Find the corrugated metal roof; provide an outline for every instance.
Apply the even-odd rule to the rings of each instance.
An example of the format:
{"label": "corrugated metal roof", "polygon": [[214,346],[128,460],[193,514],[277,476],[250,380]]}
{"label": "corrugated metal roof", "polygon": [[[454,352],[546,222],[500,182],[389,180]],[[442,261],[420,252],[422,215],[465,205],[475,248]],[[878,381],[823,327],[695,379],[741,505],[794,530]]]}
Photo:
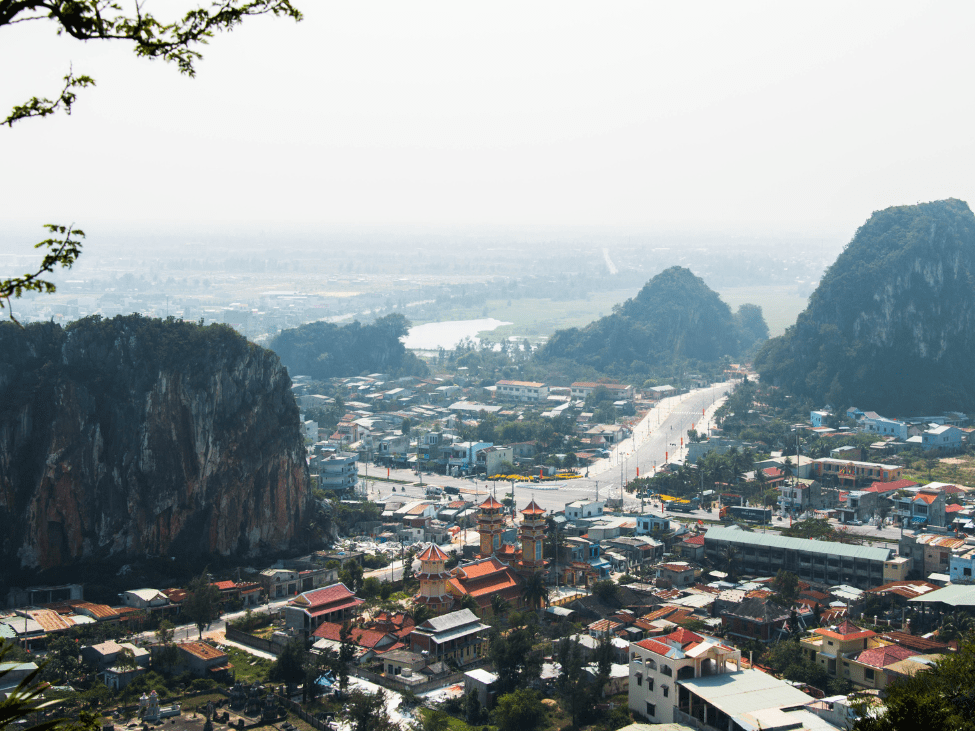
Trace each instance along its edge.
{"label": "corrugated metal roof", "polygon": [[754,533],[726,527],[713,527],[708,529],[704,539],[722,541],[744,545],[763,546],[814,553],[820,553],[851,558],[859,558],[878,561],[887,561],[893,553],[893,549],[853,545],[799,538],[793,538],[776,535]]}
{"label": "corrugated metal roof", "polygon": [[738,671],[679,681],[677,682],[731,717],[763,709],[802,706],[815,699],[782,680],[753,669]]}

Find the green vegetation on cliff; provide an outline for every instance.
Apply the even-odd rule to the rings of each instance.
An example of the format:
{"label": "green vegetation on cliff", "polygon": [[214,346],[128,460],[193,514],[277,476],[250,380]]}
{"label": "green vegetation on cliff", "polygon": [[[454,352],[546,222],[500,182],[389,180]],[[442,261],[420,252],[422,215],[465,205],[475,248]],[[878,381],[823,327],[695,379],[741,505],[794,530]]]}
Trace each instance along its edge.
{"label": "green vegetation on cliff", "polygon": [[292,374],[309,376],[317,380],[339,377],[346,377],[381,372],[399,376],[427,374],[427,365],[404,347],[402,341],[411,325],[402,314],[391,314],[378,319],[372,324],[364,325],[356,321],[344,326],[323,322],[310,323],[282,332],[272,340],[269,347],[276,352]]}
{"label": "green vegetation on cliff", "polygon": [[584,327],[557,331],[537,356],[542,363],[561,359],[592,368],[601,373],[617,376],[644,374],[682,362],[710,363],[726,357],[738,358],[769,336],[760,306],[742,305],[736,314],[698,277],[684,267],[671,267],[651,279],[635,297],[615,307],[613,313]]}
{"label": "green vegetation on cliff", "polygon": [[783,336],[767,341],[754,362],[765,382],[781,386],[794,395],[837,406],[853,404],[893,416],[975,408],[975,384],[970,375],[975,356],[975,217],[965,202],[953,199],[923,204],[894,207],[874,213],[824,275],[806,310]]}

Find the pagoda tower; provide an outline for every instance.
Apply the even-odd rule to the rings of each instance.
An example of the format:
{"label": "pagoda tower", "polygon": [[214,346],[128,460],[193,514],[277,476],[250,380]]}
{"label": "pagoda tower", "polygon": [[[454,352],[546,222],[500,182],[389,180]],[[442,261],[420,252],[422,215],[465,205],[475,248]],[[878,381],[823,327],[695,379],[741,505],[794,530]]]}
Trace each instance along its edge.
{"label": "pagoda tower", "polygon": [[444,565],[448,557],[436,544],[432,544],[419,555],[418,559],[421,563],[420,571],[416,575],[420,584],[419,592],[413,598],[415,604],[427,606],[435,614],[447,611],[452,607],[454,601],[447,591],[447,582],[450,576]]}
{"label": "pagoda tower", "polygon": [[504,518],[503,514],[504,506],[492,496],[490,496],[479,506],[477,518],[478,526],[477,530],[480,535],[480,557],[485,558],[492,556],[500,547],[500,541],[503,530],[503,524]]}
{"label": "pagoda tower", "polygon": [[547,526],[545,518],[545,511],[533,500],[521,512],[523,518],[518,531],[521,544],[521,560],[518,570],[524,575],[528,575],[545,572],[545,562],[543,557],[544,547],[544,539]]}

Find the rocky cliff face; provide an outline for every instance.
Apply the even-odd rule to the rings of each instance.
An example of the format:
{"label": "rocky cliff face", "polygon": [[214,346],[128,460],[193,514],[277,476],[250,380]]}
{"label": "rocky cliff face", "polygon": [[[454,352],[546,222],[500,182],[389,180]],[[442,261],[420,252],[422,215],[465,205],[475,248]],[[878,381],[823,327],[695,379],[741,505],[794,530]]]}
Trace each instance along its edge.
{"label": "rocky cliff face", "polygon": [[273,353],[251,344],[229,328],[133,317],[89,318],[64,328],[51,324],[0,326],[0,557],[21,566],[44,569],[87,559],[138,557],[148,555],[252,554],[286,547],[297,536],[307,512],[309,482],[299,418],[287,373]]}
{"label": "rocky cliff face", "polygon": [[946,409],[966,410],[975,407],[975,382],[972,378],[972,363],[975,358],[975,217],[964,201],[947,200],[930,203],[890,208],[873,214],[824,276],[798,321],[783,337],[769,341],[755,362],[763,377],[794,392],[837,407],[853,405],[895,416],[928,413]]}

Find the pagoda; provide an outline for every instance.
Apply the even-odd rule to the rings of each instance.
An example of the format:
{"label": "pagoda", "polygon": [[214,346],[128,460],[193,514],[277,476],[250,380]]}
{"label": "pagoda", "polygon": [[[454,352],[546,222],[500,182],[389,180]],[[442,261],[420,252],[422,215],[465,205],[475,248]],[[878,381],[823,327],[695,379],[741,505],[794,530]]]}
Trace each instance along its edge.
{"label": "pagoda", "polygon": [[421,564],[420,570],[416,575],[420,584],[419,592],[412,598],[416,604],[426,606],[435,614],[449,611],[455,601],[447,591],[447,582],[451,576],[445,568],[445,562],[448,557],[436,544],[432,544],[417,557]]}
{"label": "pagoda", "polygon": [[485,558],[489,557],[502,547],[500,543],[504,520],[503,511],[505,507],[492,496],[489,496],[478,508],[477,521],[478,525],[477,529],[480,536],[480,557]]}
{"label": "pagoda", "polygon": [[519,538],[521,544],[520,559],[517,566],[518,573],[527,576],[545,572],[544,549],[544,539],[547,527],[544,510],[533,499],[521,512],[523,518],[518,530]]}

